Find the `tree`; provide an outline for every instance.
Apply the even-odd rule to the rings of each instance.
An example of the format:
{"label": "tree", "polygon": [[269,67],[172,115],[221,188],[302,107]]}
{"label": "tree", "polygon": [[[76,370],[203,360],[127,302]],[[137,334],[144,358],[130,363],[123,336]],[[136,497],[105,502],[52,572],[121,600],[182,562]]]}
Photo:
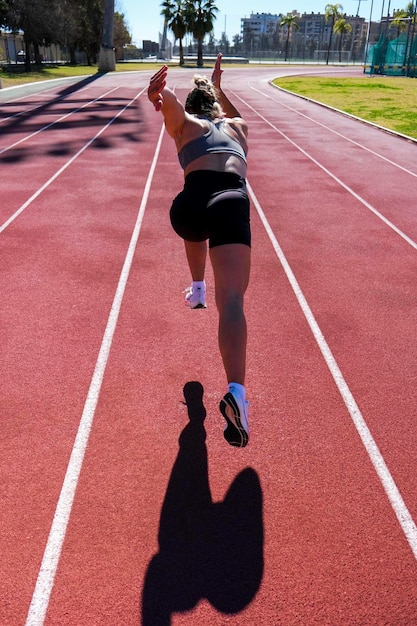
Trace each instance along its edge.
{"label": "tree", "polygon": [[[12,31],[22,31],[24,40],[26,69],[31,71],[31,58],[34,54],[35,63],[40,63],[39,46],[43,45],[47,46],[53,43],[58,43],[68,48],[70,55],[70,61],[75,64],[75,51],[79,50],[85,52],[89,65],[96,62],[103,32],[103,25],[104,9],[110,0],[0,0],[0,17],[2,24]],[[121,26],[123,33],[120,38],[125,39],[121,45],[130,41],[130,37],[125,26]],[[109,44],[112,49],[113,42]]]}
{"label": "tree", "polygon": [[242,36],[239,34],[235,34],[233,37],[233,45],[234,51],[235,53],[239,53],[241,51],[243,40]]}
{"label": "tree", "polygon": [[116,54],[116,59],[123,59],[123,50],[124,46],[131,43],[131,36],[128,30],[127,26],[125,22],[125,16],[123,13],[115,12],[114,15],[114,39],[113,41]]}
{"label": "tree", "polygon": [[219,42],[219,46],[223,54],[229,55],[230,51],[230,42],[225,32],[223,32],[221,38]]}
{"label": "tree", "polygon": [[335,33],[339,35],[339,62],[341,62],[343,37],[347,33],[352,31],[352,27],[350,23],[344,18],[339,18],[335,23],[333,29]]}
{"label": "tree", "polygon": [[7,13],[5,16],[5,24],[12,31],[23,31],[25,51],[25,70],[31,72],[31,46],[33,46],[34,55],[36,64],[40,64],[41,60],[39,50],[39,45],[49,45],[56,40],[56,33],[58,29],[58,23],[56,7],[56,3],[52,0],[9,0],[7,3]]}
{"label": "tree", "polygon": [[71,65],[75,65],[76,61],[75,52],[82,39],[81,16],[81,10],[82,0],[60,0],[57,7],[59,24],[57,34],[59,43],[61,43],[69,52]]}
{"label": "tree", "polygon": [[207,44],[207,48],[210,55],[214,54],[216,50],[217,43],[213,33],[212,31],[209,35],[209,39]]}
{"label": "tree", "polygon": [[203,42],[206,35],[207,34],[213,31],[214,26],[215,14],[218,10],[213,1],[214,0],[185,0],[185,12],[186,16],[187,30],[193,34],[193,36],[197,41],[197,67],[203,67]]}
{"label": "tree", "polygon": [[5,26],[6,24],[7,15],[8,9],[8,4],[6,0],[0,0],[0,27]]}
{"label": "tree", "polygon": [[286,16],[282,17],[279,24],[280,28],[286,27],[287,31],[286,32],[285,59],[283,60],[287,61],[289,41],[290,33],[292,29],[299,30],[298,17],[299,16],[289,13]]}
{"label": "tree", "polygon": [[328,64],[332,42],[333,31],[335,23],[338,19],[342,17],[343,6],[340,4],[327,4],[325,7],[325,20],[331,24],[330,34],[327,52],[326,59],[326,65]]}
{"label": "tree", "polygon": [[269,50],[271,49],[270,42],[270,38],[266,33],[262,33],[259,39],[259,50]]}
{"label": "tree", "polygon": [[394,12],[394,16],[391,22],[390,27],[396,27],[398,36],[407,29],[409,23],[414,23],[415,17],[414,2],[409,2],[406,8]]}
{"label": "tree", "polygon": [[390,23],[390,28],[397,28],[397,35],[398,37],[401,33],[401,32],[405,31],[407,27],[406,14],[405,10],[395,10],[394,13],[393,18]]}
{"label": "tree", "polygon": [[59,38],[59,42],[68,48],[70,55],[70,63],[75,65],[76,61],[75,53],[77,49],[86,53],[88,64],[95,63],[100,49],[103,28],[104,4],[104,0],[57,0],[56,4],[59,17],[59,26],[57,30]]}
{"label": "tree", "polygon": [[180,66],[184,65],[183,39],[187,32],[187,22],[185,4],[184,0],[165,0],[162,4],[163,9],[162,9],[161,13],[164,17],[167,23],[168,27],[174,34],[175,40],[179,39],[179,51],[180,59],[179,64]]}
{"label": "tree", "polygon": [[243,47],[246,53],[247,53],[252,50],[253,40],[255,35],[252,29],[249,25],[245,23],[243,27]]}
{"label": "tree", "polygon": [[83,9],[82,34],[82,39],[80,43],[80,47],[85,53],[87,57],[87,61],[88,65],[96,63],[101,43],[103,31],[104,11],[104,4],[110,0],[86,0],[82,0]]}

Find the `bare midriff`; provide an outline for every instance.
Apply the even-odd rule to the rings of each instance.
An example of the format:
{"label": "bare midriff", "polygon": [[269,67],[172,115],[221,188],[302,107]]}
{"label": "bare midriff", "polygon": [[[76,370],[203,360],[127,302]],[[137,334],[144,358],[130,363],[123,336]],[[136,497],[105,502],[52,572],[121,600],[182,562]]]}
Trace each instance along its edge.
{"label": "bare midriff", "polygon": [[190,163],[184,171],[184,175],[186,176],[193,171],[202,170],[209,170],[228,173],[233,173],[238,175],[243,178],[246,178],[247,167],[245,162],[237,156],[224,153],[220,153],[218,154],[213,154],[201,156]]}

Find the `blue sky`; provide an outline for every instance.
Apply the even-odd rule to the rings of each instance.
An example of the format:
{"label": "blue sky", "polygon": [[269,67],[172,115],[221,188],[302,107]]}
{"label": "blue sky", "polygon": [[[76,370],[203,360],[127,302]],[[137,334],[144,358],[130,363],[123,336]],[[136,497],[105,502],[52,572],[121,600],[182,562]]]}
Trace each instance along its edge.
{"label": "blue sky", "polygon": [[[324,13],[324,8],[328,2],[333,4],[338,3],[342,5],[345,12],[350,15],[356,15],[358,7],[359,0],[217,0],[215,3],[219,10],[215,24],[215,37],[219,39],[226,26],[226,33],[231,41],[235,34],[240,33],[240,18],[247,17],[254,12],[278,14],[285,14],[295,9],[301,13],[306,12]],[[158,42],[158,33],[162,31],[163,23],[161,13],[161,2],[157,0],[115,0],[115,10],[125,14],[125,18],[134,41],[141,48],[143,39],[150,39]],[[368,19],[372,0],[360,0],[360,15]],[[382,0],[373,0],[373,20],[379,19],[381,12]],[[394,5],[398,8],[407,5],[407,0],[397,0]]]}

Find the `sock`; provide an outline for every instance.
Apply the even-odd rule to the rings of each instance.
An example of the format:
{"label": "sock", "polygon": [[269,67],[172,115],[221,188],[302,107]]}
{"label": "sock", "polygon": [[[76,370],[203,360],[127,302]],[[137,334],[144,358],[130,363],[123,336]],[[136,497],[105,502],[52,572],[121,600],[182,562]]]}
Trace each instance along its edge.
{"label": "sock", "polygon": [[242,385],[238,383],[232,382],[230,382],[228,388],[229,392],[237,392],[244,401],[246,396],[246,391],[245,386]]}
{"label": "sock", "polygon": [[201,281],[193,281],[192,284],[192,289],[193,293],[194,293],[199,290],[205,289],[205,280]]}

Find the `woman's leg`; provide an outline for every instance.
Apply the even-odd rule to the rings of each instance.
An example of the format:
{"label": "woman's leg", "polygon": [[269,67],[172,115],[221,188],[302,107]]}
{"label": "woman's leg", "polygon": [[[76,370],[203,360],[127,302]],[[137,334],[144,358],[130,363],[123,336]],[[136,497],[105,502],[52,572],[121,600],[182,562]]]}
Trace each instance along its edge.
{"label": "woman's leg", "polygon": [[192,278],[193,281],[204,281],[207,253],[207,241],[197,242],[191,242],[184,240],[186,255]]}
{"label": "woman's leg", "polygon": [[243,306],[244,295],[249,281],[251,250],[249,246],[242,244],[226,244],[210,248],[210,257],[214,273],[215,283],[216,304],[219,312],[219,321],[218,336],[219,346],[228,382],[234,382],[243,385],[245,380],[247,334],[246,321]]}
{"label": "woman's leg", "polygon": [[192,277],[192,284],[190,288],[186,290],[185,302],[189,308],[194,309],[206,308],[206,288],[204,279],[207,254],[207,245],[206,241],[198,242],[192,242],[185,240],[184,243],[188,263]]}

